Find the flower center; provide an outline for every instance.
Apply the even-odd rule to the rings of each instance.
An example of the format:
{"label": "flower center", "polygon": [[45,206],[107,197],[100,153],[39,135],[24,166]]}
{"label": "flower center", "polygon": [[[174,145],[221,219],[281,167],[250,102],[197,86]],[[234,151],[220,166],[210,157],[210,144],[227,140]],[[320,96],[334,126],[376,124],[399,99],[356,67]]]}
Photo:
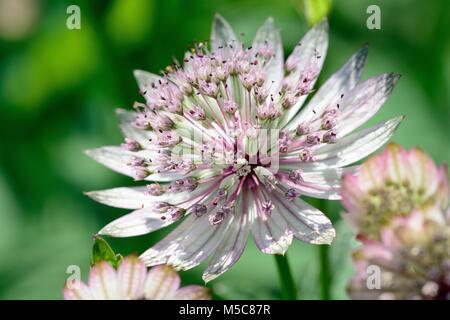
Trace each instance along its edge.
{"label": "flower center", "polygon": [[411,187],[409,181],[397,182],[387,180],[382,188],[375,189],[371,190],[363,201],[364,213],[365,220],[363,224],[363,230],[369,234],[378,237],[379,229],[391,221],[394,216],[407,216],[414,208],[421,207],[425,207],[430,203],[430,199],[423,198],[423,190],[420,189],[416,190]]}

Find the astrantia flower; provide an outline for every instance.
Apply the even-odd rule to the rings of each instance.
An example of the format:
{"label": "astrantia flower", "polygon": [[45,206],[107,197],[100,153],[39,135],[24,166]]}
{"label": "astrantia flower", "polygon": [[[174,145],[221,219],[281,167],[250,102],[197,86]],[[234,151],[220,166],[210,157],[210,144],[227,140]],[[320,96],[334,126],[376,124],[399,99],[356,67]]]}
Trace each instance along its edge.
{"label": "astrantia flower", "polygon": [[64,298],[67,300],[136,300],[140,299],[153,300],[201,300],[210,299],[210,293],[208,288],[196,285],[192,285],[180,288],[180,278],[176,272],[169,266],[162,265],[153,267],[148,273],[144,262],[135,256],[125,257],[116,271],[107,261],[98,262],[91,269],[89,275],[89,280],[87,285],[79,281],[68,283],[64,289]]}
{"label": "astrantia flower", "polygon": [[[394,219],[391,225],[382,229],[380,240],[372,240],[362,237],[363,246],[354,253],[354,262],[356,269],[356,274],[352,279],[349,286],[350,296],[355,299],[443,299],[450,300],[450,210],[446,213],[435,207],[424,212],[417,210],[406,217],[398,217]],[[379,268],[377,273],[373,272],[374,268]],[[373,277],[379,276],[378,280]],[[378,281],[379,288],[376,287]]]}
{"label": "astrantia flower", "polygon": [[369,237],[377,238],[382,227],[390,223],[394,216],[407,216],[415,209],[425,210],[435,205],[444,210],[448,207],[450,194],[448,182],[447,167],[443,164],[438,168],[429,156],[418,148],[407,151],[397,144],[390,144],[381,154],[370,158],[353,173],[347,173],[343,176],[342,191],[342,201],[348,213],[343,217],[361,233]]}
{"label": "astrantia flower", "polygon": [[148,186],[120,188],[88,193],[93,198],[107,205],[136,210],[101,229],[100,234],[121,237],[141,235],[164,227],[187,216],[173,232],[141,256],[147,265],[168,264],[178,269],[189,269],[212,257],[203,277],[207,282],[229,269],[241,257],[250,231],[258,247],[263,253],[284,254],[294,238],[317,244],[329,244],[336,234],[328,218],[321,212],[300,199],[300,195],[329,199],[339,199],[341,174],[348,169],[343,168],[373,153],[390,138],[402,118],[395,118],[357,132],[353,132],[375,114],[386,100],[399,76],[391,73],[382,74],[358,84],[367,54],[367,46],[362,48],[316,92],[308,104],[303,104],[313,89],[324,61],[328,45],[328,25],[324,20],[305,35],[285,62],[280,35],[271,18],[259,29],[251,46],[244,46],[223,18],[217,15],[213,22],[210,47],[201,42],[185,54],[182,65],[176,61],[159,76],[141,71],[134,72],[146,103],[136,103],[134,112],[119,110],[118,115],[126,139],[122,147],[105,147],[88,151],[89,155],[107,167],[140,180],[152,181]]}

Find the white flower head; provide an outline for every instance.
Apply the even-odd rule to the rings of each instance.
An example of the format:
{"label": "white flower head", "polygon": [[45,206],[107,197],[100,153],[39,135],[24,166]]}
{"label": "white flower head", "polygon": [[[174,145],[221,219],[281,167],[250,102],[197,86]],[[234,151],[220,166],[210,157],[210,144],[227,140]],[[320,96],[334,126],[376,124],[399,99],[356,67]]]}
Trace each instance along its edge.
{"label": "white flower head", "polygon": [[118,237],[136,236],[154,231],[185,218],[175,230],[141,256],[147,265],[168,264],[179,270],[189,269],[211,258],[203,277],[207,281],[213,279],[230,268],[242,255],[250,232],[261,252],[273,254],[284,254],[294,238],[316,244],[330,244],[336,234],[331,223],[324,214],[297,197],[303,195],[326,199],[340,199],[340,181],[342,173],[351,169],[345,167],[369,155],[389,140],[400,121],[400,117],[354,132],[377,112],[390,94],[399,76],[392,73],[381,74],[359,83],[367,53],[367,45],[362,48],[318,89],[308,104],[304,105],[306,98],[311,94],[324,61],[328,45],[328,23],[323,21],[307,32],[285,63],[280,35],[271,18],[258,30],[251,46],[245,46],[235,35],[228,23],[217,14],[213,21],[210,46],[200,42],[186,53],[182,64],[176,62],[160,76],[142,71],[134,71],[145,104],[137,104],[134,112],[119,110],[118,114],[123,132],[127,139],[123,147],[110,146],[87,151],[89,155],[107,167],[136,179],[160,183],[149,187],[126,187],[88,193],[92,198],[107,205],[135,210],[109,224],[98,233]]}

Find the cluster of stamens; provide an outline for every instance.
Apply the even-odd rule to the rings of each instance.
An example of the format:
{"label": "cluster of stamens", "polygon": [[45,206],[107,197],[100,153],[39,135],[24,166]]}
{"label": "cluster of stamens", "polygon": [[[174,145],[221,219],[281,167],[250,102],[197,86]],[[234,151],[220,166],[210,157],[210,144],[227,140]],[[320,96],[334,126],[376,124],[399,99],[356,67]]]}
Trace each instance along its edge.
{"label": "cluster of stamens", "polygon": [[[286,112],[300,102],[300,98],[312,92],[314,84],[319,72],[319,60],[323,58],[316,52],[314,58],[301,70],[297,70],[295,58],[288,59],[285,65],[285,76],[281,83],[270,82],[265,68],[275,57],[275,51],[267,41],[257,48],[244,46],[237,40],[209,51],[205,43],[198,43],[185,55],[183,67],[177,60],[163,71],[162,76],[140,87],[145,103],[135,103],[136,116],[132,124],[136,129],[147,131],[150,142],[159,155],[151,159],[138,156],[131,157],[127,164],[133,168],[136,180],[143,180],[155,173],[173,173],[192,174],[198,169],[214,168],[224,177],[232,174],[249,181],[260,178],[252,170],[258,166],[270,166],[270,160],[263,164],[261,153],[279,157],[281,162],[305,162],[314,161],[314,150],[322,144],[336,142],[338,134],[335,129],[339,116],[339,100],[319,114],[315,114],[308,122],[300,123],[296,128],[287,130],[277,126]],[[150,184],[147,193],[156,196],[169,192],[191,192],[202,182],[191,176],[168,185]],[[219,198],[210,222],[215,225],[233,210],[233,200]],[[297,190],[277,184],[277,176],[273,174],[273,186],[290,201],[299,195]],[[272,143],[265,147],[260,134],[261,130],[278,130],[275,151]],[[135,140],[127,138],[121,147],[132,152],[138,152],[144,148]],[[197,217],[212,210],[208,205],[198,203],[190,209]],[[169,209],[162,204],[160,211],[174,219],[180,216],[180,210]],[[257,154],[253,163],[245,147],[252,143],[257,145]],[[301,183],[301,176],[298,171],[288,175],[292,184]],[[269,214],[273,208],[273,203],[263,203],[263,209]],[[199,142],[192,136],[193,131],[202,134]],[[260,181],[267,185],[269,181]]]}

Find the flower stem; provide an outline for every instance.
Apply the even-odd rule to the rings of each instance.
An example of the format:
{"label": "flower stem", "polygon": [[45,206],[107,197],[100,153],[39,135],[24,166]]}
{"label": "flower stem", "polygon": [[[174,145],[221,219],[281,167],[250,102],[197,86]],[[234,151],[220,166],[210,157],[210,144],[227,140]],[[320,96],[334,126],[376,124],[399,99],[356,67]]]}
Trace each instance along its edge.
{"label": "flower stem", "polygon": [[329,268],[329,246],[327,245],[319,245],[320,267],[320,273],[321,295],[321,299],[324,300],[328,300],[331,298],[330,289],[331,276]]}
{"label": "flower stem", "polygon": [[275,258],[278,270],[283,299],[288,300],[297,300],[297,288],[290,269],[287,257],[286,255],[275,255]]}
{"label": "flower stem", "polygon": [[[320,296],[322,300],[327,300],[331,299],[330,287],[332,279],[331,279],[329,255],[329,245],[318,245],[319,252],[320,274],[319,273],[320,281]],[[326,214],[327,212],[327,203],[324,199],[319,199],[317,208]]]}

